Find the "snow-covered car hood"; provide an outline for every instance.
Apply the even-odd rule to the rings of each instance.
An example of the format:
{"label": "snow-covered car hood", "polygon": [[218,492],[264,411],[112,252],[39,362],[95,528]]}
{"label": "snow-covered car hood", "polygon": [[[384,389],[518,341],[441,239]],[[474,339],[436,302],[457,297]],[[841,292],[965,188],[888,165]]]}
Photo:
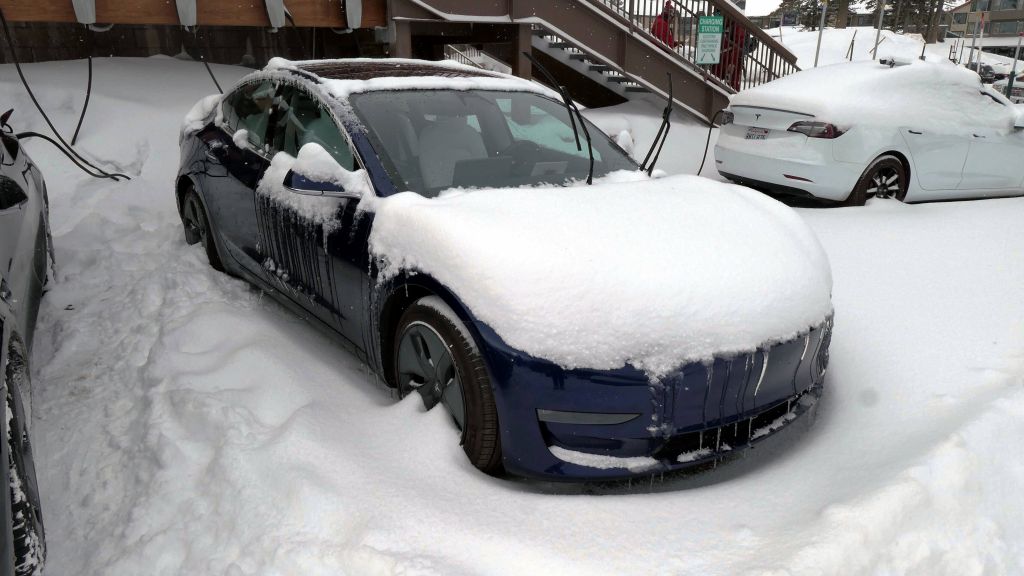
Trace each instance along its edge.
{"label": "snow-covered car hood", "polygon": [[405,271],[425,272],[452,289],[479,320],[491,326],[510,346],[568,368],[615,369],[628,363],[657,378],[686,362],[752,350],[764,344],[789,339],[823,321],[831,312],[831,270],[818,240],[793,210],[753,190],[689,175],[637,181],[637,175],[617,173],[592,186],[453,191],[431,200],[410,192],[374,201],[375,220],[370,239],[370,251],[382,261],[385,277]]}
{"label": "snow-covered car hood", "polygon": [[853,126],[899,127],[904,126],[929,127],[947,134],[969,134],[982,127],[1008,132],[1012,129],[1015,111],[989,98],[978,98],[982,87],[978,75],[971,71],[948,62],[925,62],[915,59],[911,64],[891,67],[873,61],[844,63],[804,70],[738,93],[731,97],[731,106],[756,106],[811,114],[819,120],[832,123],[842,128]]}

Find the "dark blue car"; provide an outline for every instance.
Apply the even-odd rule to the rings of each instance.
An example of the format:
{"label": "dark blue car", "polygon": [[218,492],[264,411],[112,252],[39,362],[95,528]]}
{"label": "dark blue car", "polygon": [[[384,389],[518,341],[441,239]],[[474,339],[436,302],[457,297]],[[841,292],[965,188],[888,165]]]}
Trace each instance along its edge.
{"label": "dark blue car", "polygon": [[[509,346],[491,326],[479,320],[452,289],[420,271],[384,277],[368,246],[375,215],[358,208],[361,192],[299,172],[267,172],[278,152],[295,158],[307,143],[319,144],[342,168],[364,172],[378,198],[409,190],[430,198],[451,187],[507,188],[586,179],[591,168],[585,145],[577,148],[565,104],[541,90],[503,90],[499,74],[425,62],[367,60],[282,63],[245,78],[219,102],[196,106],[183,132],[176,197],[188,244],[201,243],[213,267],[248,280],[309,320],[336,333],[401,395],[419,391],[428,407],[443,403],[461,431],[461,442],[470,461],[482,471],[555,479],[615,479],[708,463],[777,431],[812,404],[821,388],[828,358],[831,317],[784,342],[747,353],[686,365],[656,383],[644,372],[627,365],[613,370],[567,369]],[[591,124],[595,177],[638,167],[631,157]],[[267,185],[298,198],[317,196],[341,199],[327,220],[302,211],[301,203],[256,191]]]}

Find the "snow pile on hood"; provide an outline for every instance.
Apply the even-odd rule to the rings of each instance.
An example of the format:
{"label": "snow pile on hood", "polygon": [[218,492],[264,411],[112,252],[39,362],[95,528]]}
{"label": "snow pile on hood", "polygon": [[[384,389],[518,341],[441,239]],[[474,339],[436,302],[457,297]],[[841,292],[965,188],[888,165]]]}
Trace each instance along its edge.
{"label": "snow pile on hood", "polygon": [[271,164],[257,186],[257,193],[266,196],[272,201],[293,210],[299,215],[317,224],[325,226],[325,231],[329,231],[337,222],[338,209],[344,200],[332,197],[301,194],[287,189],[284,185],[285,178],[290,170],[315,181],[330,182],[340,185],[345,190],[362,195],[373,194],[365,170],[350,171],[340,166],[330,154],[318,143],[307,143],[300,149],[297,158],[283,152],[278,153],[271,159]]}
{"label": "snow pile on hood", "polygon": [[452,290],[480,320],[492,327],[510,346],[569,368],[615,369],[628,363],[658,378],[686,362],[755,349],[767,342],[786,340],[822,321],[831,311],[831,270],[817,238],[790,208],[748,189],[688,175],[626,183],[619,174],[591,187],[502,189],[451,192],[431,200],[410,192],[375,201],[375,221],[370,240],[372,253],[383,261],[385,276],[411,269],[429,274]]}
{"label": "snow pile on hood", "polygon": [[1012,130],[1016,110],[979,94],[982,89],[978,76],[973,72],[948,62],[928,62],[913,60],[911,64],[891,68],[873,61],[836,64],[802,71],[731,96],[731,106],[757,106],[811,114],[819,120],[835,124],[841,128],[857,125],[866,125],[890,128],[903,127],[934,127],[947,134],[971,133],[981,127],[1007,132]]}

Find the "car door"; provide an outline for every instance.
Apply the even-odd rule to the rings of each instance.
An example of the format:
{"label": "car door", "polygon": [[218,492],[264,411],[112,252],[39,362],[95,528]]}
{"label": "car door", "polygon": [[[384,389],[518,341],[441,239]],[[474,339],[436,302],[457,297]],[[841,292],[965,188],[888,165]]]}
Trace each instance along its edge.
{"label": "car door", "polygon": [[270,163],[270,153],[266,137],[270,123],[275,94],[277,87],[275,82],[264,80],[244,84],[222,101],[223,122],[219,125],[212,124],[197,135],[206,147],[206,155],[203,182],[206,199],[215,231],[223,241],[222,245],[232,259],[254,274],[261,275],[263,270],[258,248],[259,234],[255,205],[255,189]]}
{"label": "car door", "polygon": [[1013,128],[1013,110],[995,97],[981,91],[979,97],[984,102],[990,99],[1007,110],[1006,125],[1002,130],[978,127],[973,130],[969,151],[959,189],[965,191],[978,191],[984,194],[987,190],[994,194],[1015,192],[1020,190],[1024,176],[1021,160],[1024,156],[1024,132]]}
{"label": "car door", "polygon": [[[256,209],[260,236],[259,253],[276,286],[291,299],[346,336],[357,342],[355,328],[350,320],[360,296],[358,285],[351,289],[345,266],[339,269],[336,260],[337,246],[351,236],[358,202],[354,200],[325,197],[301,196],[301,203],[334,212],[334,216],[324,221],[315,220],[299,209],[275,196],[257,192]],[[280,151],[297,158],[300,148],[311,143],[319,144],[345,169],[356,170],[359,166],[345,133],[338,125],[323,102],[299,85],[285,84],[279,92],[269,136],[269,144],[273,152]]]}
{"label": "car door", "polygon": [[955,191],[960,184],[963,174],[963,168],[969,151],[970,143],[969,137],[961,134],[944,133],[939,126],[904,126],[900,131],[910,151],[914,164],[913,172],[921,188],[928,191]]}

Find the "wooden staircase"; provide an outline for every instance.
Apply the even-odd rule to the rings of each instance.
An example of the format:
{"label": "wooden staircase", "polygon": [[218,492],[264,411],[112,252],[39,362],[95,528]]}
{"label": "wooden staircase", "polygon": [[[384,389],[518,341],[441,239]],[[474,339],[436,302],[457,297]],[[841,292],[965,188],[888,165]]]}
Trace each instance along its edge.
{"label": "wooden staircase", "polygon": [[[669,48],[648,32],[654,19],[661,11],[665,0],[442,0],[389,0],[394,32],[391,55],[401,57],[420,56],[427,37],[442,42],[488,43],[497,39],[512,47],[494,55],[507,62],[518,76],[531,76],[530,64],[517,55],[527,49],[548,66],[560,82],[574,87],[573,94],[591,92],[592,99],[609,103],[637,97],[668,96],[667,81],[671,73],[675,105],[708,122],[727,103],[729,96],[739,90],[765,83],[798,70],[795,56],[751,22],[727,0],[670,0],[677,12],[670,25],[679,47]],[[698,16],[717,14],[724,16],[726,33],[723,37],[723,64],[701,67],[694,62]],[[603,100],[597,92],[607,93]]]}

